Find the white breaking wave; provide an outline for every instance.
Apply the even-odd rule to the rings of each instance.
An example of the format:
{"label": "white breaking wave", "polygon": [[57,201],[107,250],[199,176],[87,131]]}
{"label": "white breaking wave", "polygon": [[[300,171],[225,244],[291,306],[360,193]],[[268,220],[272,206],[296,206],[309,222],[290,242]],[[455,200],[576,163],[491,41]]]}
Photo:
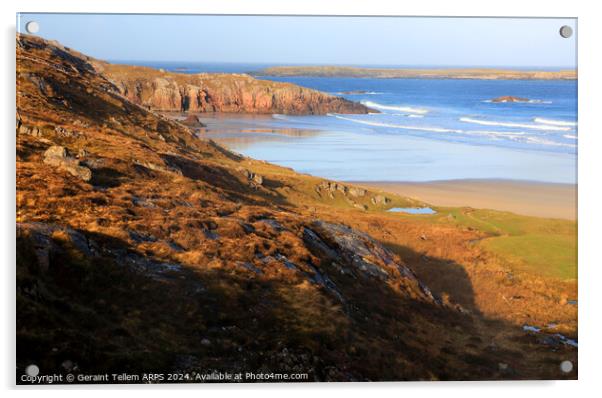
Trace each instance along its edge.
{"label": "white breaking wave", "polygon": [[[508,101],[502,101],[498,103],[505,103],[503,104],[510,103],[522,103],[541,104],[552,104],[552,101],[543,100],[533,99],[534,100],[522,101],[518,101],[514,102]],[[494,101],[490,99],[486,100],[484,100],[481,102],[488,103],[493,103]]]}
{"label": "white breaking wave", "polygon": [[529,133],[523,132],[512,132],[496,131],[476,130],[474,131],[465,131],[466,135],[488,136],[503,137],[512,138],[525,135]]}
{"label": "white breaking wave", "polygon": [[536,144],[542,145],[553,146],[567,147],[572,148],[576,148],[577,146],[573,144],[569,144],[561,143],[541,138],[535,137],[524,137],[524,139],[519,140],[521,141]]}
{"label": "white breaking wave", "polygon": [[428,113],[428,110],[419,108],[407,107],[401,106],[385,105],[370,101],[361,101],[362,104],[368,107],[385,110],[389,110],[417,114],[424,114]]}
{"label": "white breaking wave", "polygon": [[570,139],[578,139],[578,137],[574,135],[570,135],[566,134],[568,135],[563,135],[563,137]]}
{"label": "white breaking wave", "polygon": [[554,131],[569,131],[572,129],[569,127],[540,124],[531,124],[519,123],[503,122],[483,120],[480,120],[467,117],[463,117],[458,120],[463,122],[476,124],[490,126],[495,126],[517,128],[522,128],[539,130]]}
{"label": "white breaking wave", "polygon": [[573,126],[571,127],[577,126],[577,123],[575,122],[561,120],[549,119],[537,117],[535,119],[534,117],[534,122],[542,124],[557,126]]}
{"label": "white breaking wave", "polygon": [[463,130],[441,128],[439,127],[427,127],[419,126],[403,125],[386,123],[378,122],[367,121],[363,120],[350,118],[334,114],[328,114],[329,116],[333,116],[339,119],[345,120],[361,124],[368,125],[376,127],[384,127],[411,130],[424,131],[444,133],[463,133]]}
{"label": "white breaking wave", "polygon": [[[390,115],[395,116],[400,116],[414,118],[422,118],[425,116],[420,114],[402,113],[393,113]],[[382,113],[378,113],[381,115],[382,115]]]}
{"label": "white breaking wave", "polygon": [[[349,118],[338,114],[329,114],[326,115],[340,119],[360,124],[378,127],[382,127],[409,130],[422,131],[440,133],[451,133],[472,136],[478,136],[489,137],[494,140],[507,139],[512,141],[539,145],[576,148],[576,145],[558,142],[543,138],[530,136],[531,133],[522,131],[511,132],[505,131],[475,130],[447,129],[449,128],[405,125],[386,123]],[[566,138],[578,138],[575,136],[569,135],[565,135]]]}
{"label": "white breaking wave", "polygon": [[272,114],[272,118],[279,120],[290,121],[292,120],[285,115],[281,114]]}

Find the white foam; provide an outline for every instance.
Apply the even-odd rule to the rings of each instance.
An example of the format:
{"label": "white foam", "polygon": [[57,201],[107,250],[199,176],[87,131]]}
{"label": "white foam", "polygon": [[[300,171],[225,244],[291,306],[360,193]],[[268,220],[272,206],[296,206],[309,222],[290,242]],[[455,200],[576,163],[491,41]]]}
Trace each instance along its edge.
{"label": "white foam", "polygon": [[504,122],[484,120],[480,120],[472,118],[467,117],[463,117],[458,120],[463,122],[476,124],[490,126],[494,126],[516,128],[522,128],[539,130],[550,131],[569,131],[572,129],[569,127],[539,124],[515,123],[509,122]]}
{"label": "white foam", "polygon": [[[534,100],[522,101],[516,101],[516,103],[522,103],[539,104],[552,104],[552,101],[543,100],[533,99]],[[484,100],[481,102],[488,103],[493,103],[494,101],[490,99],[486,100]],[[501,101],[498,103],[515,103],[514,101]]]}
{"label": "white foam", "polygon": [[376,95],[385,94],[382,92],[369,91],[367,92],[351,92],[354,90],[350,91],[344,92],[346,91],[341,92],[337,92],[334,94],[341,95]]}
{"label": "white foam", "polygon": [[542,124],[557,126],[577,126],[577,123],[575,122],[561,120],[549,119],[537,117],[535,119],[534,117],[534,122]]}
{"label": "white foam", "polygon": [[381,104],[371,101],[362,101],[361,103],[365,106],[378,109],[395,111],[411,113],[416,114],[424,114],[428,113],[428,110],[419,108],[409,107],[403,106],[385,105]]}
{"label": "white foam", "polygon": [[563,135],[564,138],[573,139],[577,139],[579,138],[575,135],[571,135],[567,134],[568,135]]}
{"label": "white foam", "polygon": [[553,141],[546,139],[535,137],[524,137],[524,139],[522,139],[518,140],[518,141],[530,143],[539,145],[552,146],[565,147],[572,148],[576,148],[577,146],[573,144],[569,144],[561,143]]}
{"label": "white foam", "polygon": [[292,121],[286,115],[280,114],[272,114],[272,118],[279,120],[290,121]]}
{"label": "white foam", "polygon": [[438,127],[431,127],[419,126],[405,125],[376,122],[350,118],[339,115],[333,114],[328,114],[329,116],[333,116],[339,119],[350,121],[356,123],[378,127],[384,127],[400,129],[411,130],[423,131],[445,133],[463,133],[463,130],[453,129],[449,129]]}
{"label": "white foam", "polygon": [[529,133],[523,132],[515,132],[495,131],[479,130],[476,130],[472,131],[466,131],[465,133],[469,135],[493,136],[500,137],[505,137],[510,138],[525,135]]}
{"label": "white foam", "polygon": [[[531,133],[523,131],[513,131],[477,130],[471,130],[451,129],[440,127],[417,126],[386,123],[349,118],[338,114],[329,114],[328,115],[339,119],[370,126],[391,128],[407,130],[422,131],[440,133],[449,133],[466,135],[471,136],[479,136],[488,137],[493,140],[507,139],[512,141],[538,145],[562,147],[575,148],[577,145],[558,142],[538,137],[530,136]],[[565,135],[566,138],[577,137],[573,136]]]}

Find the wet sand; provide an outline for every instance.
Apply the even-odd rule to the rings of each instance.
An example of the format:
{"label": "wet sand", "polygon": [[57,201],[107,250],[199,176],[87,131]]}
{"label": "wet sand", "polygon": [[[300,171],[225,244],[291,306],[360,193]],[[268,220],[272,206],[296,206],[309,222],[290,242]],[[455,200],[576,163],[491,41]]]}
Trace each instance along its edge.
{"label": "wet sand", "polygon": [[571,184],[557,184],[503,180],[451,180],[449,181],[442,181],[418,183],[410,182],[353,182],[358,185],[374,188],[418,199],[436,206],[467,206],[475,208],[483,208],[508,211],[518,214],[541,217],[558,218],[576,220],[577,185]]}

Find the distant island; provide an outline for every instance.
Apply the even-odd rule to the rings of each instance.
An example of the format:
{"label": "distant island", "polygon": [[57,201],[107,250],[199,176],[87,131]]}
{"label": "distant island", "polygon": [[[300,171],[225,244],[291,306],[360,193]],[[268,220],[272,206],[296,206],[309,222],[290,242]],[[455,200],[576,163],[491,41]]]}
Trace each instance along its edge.
{"label": "distant island", "polygon": [[488,68],[461,68],[439,69],[410,69],[368,68],[341,66],[278,66],[263,69],[253,74],[260,76],[300,76],[333,77],[378,78],[410,78],[477,79],[496,80],[494,79],[515,80],[574,80],[578,78],[575,70],[559,70],[555,71],[498,69]]}
{"label": "distant island", "polygon": [[531,100],[527,98],[522,97],[508,96],[503,96],[492,99],[491,102],[496,103],[519,102],[530,102]]}

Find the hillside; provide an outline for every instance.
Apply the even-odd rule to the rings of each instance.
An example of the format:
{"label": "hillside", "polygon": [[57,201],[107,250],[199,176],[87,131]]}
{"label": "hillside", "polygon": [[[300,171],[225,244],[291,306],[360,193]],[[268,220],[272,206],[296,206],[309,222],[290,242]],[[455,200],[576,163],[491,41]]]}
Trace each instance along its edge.
{"label": "hillside", "polygon": [[[390,206],[421,205],[410,199],[299,174],[291,170],[240,156],[198,136],[188,128],[130,100],[111,67],[60,45],[22,34],[17,37],[17,199],[17,375],[33,362],[45,373],[162,372],[273,372],[308,373],[308,381],[576,378],[576,373],[563,375],[557,365],[568,357],[576,364],[576,350],[549,333],[527,334],[520,328],[522,322],[559,322],[562,332],[572,337],[576,332],[576,308],[565,304],[575,288],[572,282],[545,280],[517,272],[509,279],[499,259],[473,244],[488,233],[462,224],[458,209],[458,224],[438,215],[434,220],[401,217],[383,212]],[[520,290],[525,300],[511,298],[509,306],[499,305]],[[314,109],[296,102],[295,109]]]}
{"label": "hillside", "polygon": [[377,78],[418,78],[427,79],[431,78],[442,79],[478,79],[493,80],[497,79],[518,80],[552,80],[556,79],[567,80],[573,80],[577,78],[575,70],[543,71],[509,70],[489,68],[459,68],[437,69],[409,69],[387,68],[369,68],[338,66],[279,66],[263,69],[255,74],[259,76],[301,76],[334,77]]}

